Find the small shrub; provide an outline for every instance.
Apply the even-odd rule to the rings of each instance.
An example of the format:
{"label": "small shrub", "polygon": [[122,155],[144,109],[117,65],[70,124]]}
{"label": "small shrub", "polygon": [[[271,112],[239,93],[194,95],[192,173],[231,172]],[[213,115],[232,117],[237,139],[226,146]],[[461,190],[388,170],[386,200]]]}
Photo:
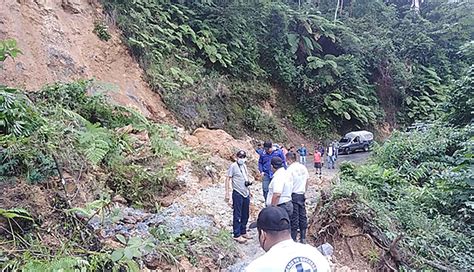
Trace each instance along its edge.
{"label": "small shrub", "polygon": [[105,41],[106,41],[110,40],[111,36],[111,35],[108,31],[108,27],[106,23],[103,21],[97,21],[95,22],[94,23],[94,27],[93,32],[98,36],[100,40]]}
{"label": "small shrub", "polygon": [[245,116],[244,123],[251,131],[256,132],[262,135],[270,136],[273,139],[279,140],[283,138],[283,134],[281,129],[273,117],[270,116],[261,111],[257,106],[252,106],[245,111]]}

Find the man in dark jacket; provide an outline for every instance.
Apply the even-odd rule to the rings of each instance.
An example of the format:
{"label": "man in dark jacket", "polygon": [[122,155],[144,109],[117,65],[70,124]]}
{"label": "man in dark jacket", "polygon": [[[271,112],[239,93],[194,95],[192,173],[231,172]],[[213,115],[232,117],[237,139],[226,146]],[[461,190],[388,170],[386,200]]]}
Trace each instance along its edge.
{"label": "man in dark jacket", "polygon": [[274,157],[279,157],[282,159],[284,167],[286,168],[286,159],[281,150],[277,149],[273,150],[273,145],[271,141],[266,141],[264,144],[264,152],[261,153],[258,164],[259,170],[262,177],[262,185],[264,200],[266,200],[269,189],[269,185],[273,177],[273,173],[271,165],[271,159]]}

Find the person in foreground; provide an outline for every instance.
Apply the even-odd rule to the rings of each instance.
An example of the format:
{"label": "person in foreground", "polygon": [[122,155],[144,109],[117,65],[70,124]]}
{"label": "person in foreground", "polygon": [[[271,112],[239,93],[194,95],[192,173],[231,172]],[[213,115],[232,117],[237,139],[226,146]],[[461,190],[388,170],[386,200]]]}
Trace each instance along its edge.
{"label": "person in foreground", "polygon": [[244,270],[248,272],[259,271],[292,271],[323,272],[330,271],[330,267],[326,258],[315,248],[309,245],[294,242],[290,235],[290,221],[287,213],[283,208],[271,206],[261,210],[258,216],[257,223],[257,227],[260,246],[267,252],[264,255],[251,262]]}

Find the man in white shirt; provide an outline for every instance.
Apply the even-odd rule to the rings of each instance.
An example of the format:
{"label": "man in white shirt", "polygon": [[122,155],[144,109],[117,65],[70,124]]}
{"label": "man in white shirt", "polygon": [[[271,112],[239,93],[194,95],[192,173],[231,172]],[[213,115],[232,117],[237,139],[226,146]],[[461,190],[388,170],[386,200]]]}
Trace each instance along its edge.
{"label": "man in white shirt", "polygon": [[291,236],[296,242],[298,229],[300,230],[300,242],[305,244],[307,225],[307,220],[305,204],[305,193],[307,189],[307,181],[309,177],[309,173],[307,167],[296,161],[296,153],[288,153],[286,156],[286,160],[289,165],[287,169],[293,184],[292,197],[293,209],[293,213],[290,218],[291,220]]}
{"label": "man in white shirt", "polygon": [[291,216],[293,212],[293,206],[291,197],[292,191],[293,186],[291,182],[291,179],[287,171],[284,167],[283,160],[279,157],[273,157],[271,160],[271,165],[273,169],[274,174],[272,179],[269,185],[269,191],[266,200],[266,206],[277,206],[282,208],[286,210],[289,216]]}
{"label": "man in white shirt", "polygon": [[251,262],[244,270],[248,272],[271,271],[284,271],[329,272],[330,268],[329,264],[325,257],[315,248],[311,246],[294,242],[290,236],[290,221],[288,215],[282,208],[272,206],[264,208],[259,214],[257,221],[257,227],[260,245],[267,253]]}
{"label": "man in white shirt", "polygon": [[328,146],[327,155],[328,165],[328,169],[335,169],[335,165],[334,167],[335,161],[335,157],[333,143],[332,143]]}

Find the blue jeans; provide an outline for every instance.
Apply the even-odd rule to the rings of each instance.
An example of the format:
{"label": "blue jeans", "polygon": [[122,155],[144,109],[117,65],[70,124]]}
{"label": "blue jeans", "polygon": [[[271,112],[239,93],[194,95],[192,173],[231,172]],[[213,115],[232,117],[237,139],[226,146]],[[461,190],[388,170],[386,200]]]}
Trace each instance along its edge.
{"label": "blue jeans", "polygon": [[306,156],[300,156],[300,163],[304,165],[306,164]]}
{"label": "blue jeans", "polygon": [[334,169],[335,160],[334,156],[327,156],[328,164],[328,169],[332,169],[330,168]]}
{"label": "blue jeans", "polygon": [[250,196],[246,197],[246,198],[234,190],[233,190],[232,194],[233,210],[233,236],[236,238],[246,233],[247,225],[249,217]]}
{"label": "blue jeans", "polygon": [[269,191],[269,185],[271,181],[270,177],[266,174],[263,177],[262,183],[262,187],[264,199],[265,202]]}

